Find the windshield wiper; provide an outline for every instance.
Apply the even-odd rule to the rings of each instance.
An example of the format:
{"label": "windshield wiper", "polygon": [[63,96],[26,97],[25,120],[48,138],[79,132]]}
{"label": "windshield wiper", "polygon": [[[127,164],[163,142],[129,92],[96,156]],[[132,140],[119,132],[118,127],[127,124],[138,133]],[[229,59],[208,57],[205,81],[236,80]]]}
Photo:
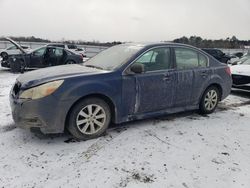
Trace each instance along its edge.
{"label": "windshield wiper", "polygon": [[98,69],[105,70],[102,68],[97,66],[91,65],[84,65],[84,66]]}

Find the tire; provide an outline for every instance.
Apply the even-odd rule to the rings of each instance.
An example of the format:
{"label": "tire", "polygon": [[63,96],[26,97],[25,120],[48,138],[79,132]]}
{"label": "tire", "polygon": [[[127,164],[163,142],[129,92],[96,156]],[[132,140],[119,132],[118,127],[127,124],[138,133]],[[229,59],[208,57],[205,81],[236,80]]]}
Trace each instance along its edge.
{"label": "tire", "polygon": [[82,140],[87,140],[91,139],[96,138],[104,134],[110,123],[111,119],[111,113],[109,105],[104,101],[98,98],[88,98],[81,101],[74,106],[69,115],[68,119],[67,128],[70,133],[76,138]]}
{"label": "tire", "polygon": [[207,88],[202,97],[200,103],[199,107],[201,115],[202,114],[209,114],[213,112],[216,108],[220,99],[221,94],[218,88],[214,86],[210,86],[212,87]]}
{"label": "tire", "polygon": [[4,52],[3,51],[0,55],[1,56],[3,60],[8,60],[8,53]]}
{"label": "tire", "polygon": [[76,64],[73,60],[69,60],[65,63],[68,64]]}
{"label": "tire", "polygon": [[23,73],[24,73],[25,69],[25,64],[23,60],[18,60],[14,62],[10,62],[10,66],[11,72],[16,73],[20,73],[18,72]]}
{"label": "tire", "polygon": [[20,61],[17,61],[13,62],[15,61],[10,61],[10,68],[12,73],[17,73],[21,71],[21,65]]}
{"label": "tire", "polygon": [[25,71],[26,66],[25,65],[24,61],[20,61],[20,73],[24,73]]}

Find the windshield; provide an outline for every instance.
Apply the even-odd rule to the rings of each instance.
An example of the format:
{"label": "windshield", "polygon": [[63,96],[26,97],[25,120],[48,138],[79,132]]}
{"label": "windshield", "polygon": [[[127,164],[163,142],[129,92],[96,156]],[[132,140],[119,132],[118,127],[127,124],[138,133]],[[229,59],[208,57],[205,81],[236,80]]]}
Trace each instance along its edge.
{"label": "windshield", "polygon": [[246,57],[245,57],[243,61],[242,59],[242,64],[246,65],[250,65],[250,56]]}
{"label": "windshield", "polygon": [[141,49],[144,47],[140,45],[135,45],[121,44],[123,45],[119,45],[109,48],[108,49],[103,51],[87,61],[84,65],[90,67],[94,67],[106,70],[114,70],[118,68],[125,63],[134,55]]}

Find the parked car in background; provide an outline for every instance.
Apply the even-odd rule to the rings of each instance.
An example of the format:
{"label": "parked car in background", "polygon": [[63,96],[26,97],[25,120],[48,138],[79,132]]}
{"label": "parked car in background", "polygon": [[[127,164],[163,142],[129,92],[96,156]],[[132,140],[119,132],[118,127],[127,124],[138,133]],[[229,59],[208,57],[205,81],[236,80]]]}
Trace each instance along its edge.
{"label": "parked car in background", "polygon": [[244,56],[245,54],[242,52],[237,52],[231,55],[238,57],[239,58],[240,58]]}
{"label": "parked car in background", "polygon": [[219,61],[223,63],[227,64],[228,62],[231,58],[231,56],[227,55],[220,50],[219,49],[209,48],[203,48],[202,50],[209,54]]}
{"label": "parked car in background", "polygon": [[1,62],[1,66],[3,67],[10,68],[14,72],[22,72],[27,68],[44,68],[44,67],[60,65],[67,64],[73,64],[82,63],[82,56],[73,52],[59,47],[55,47],[45,46],[32,51],[27,53],[22,47],[10,39],[7,39],[11,42],[20,50],[21,54],[13,55],[8,56],[7,58],[3,58]]}
{"label": "parked car in background", "polygon": [[232,53],[231,58],[228,62],[228,64],[234,65],[241,64],[242,60],[244,60],[245,56],[248,56],[248,53],[247,53],[238,52],[233,54]]}
{"label": "parked car in background", "polygon": [[[14,45],[12,46],[11,46],[5,49],[1,50],[0,51],[0,56],[3,58],[7,58],[9,54],[10,55],[21,54],[22,52]],[[21,45],[22,49],[26,52],[32,51],[30,50],[32,49],[28,46]]]}
{"label": "parked car in background", "polygon": [[250,90],[250,56],[246,56],[242,58],[239,64],[231,67],[233,83],[233,87],[235,88],[247,90]]}
{"label": "parked car in background", "polygon": [[86,57],[86,56],[85,52],[86,53],[85,49],[81,48],[80,49],[77,45],[73,44],[69,44],[57,43],[51,43],[46,46],[49,46],[60,47],[74,52],[79,54],[83,56],[81,57]]}
{"label": "parked car in background", "polygon": [[166,114],[189,110],[199,109],[201,113],[208,114],[214,111],[219,101],[224,99],[230,94],[232,81],[231,77],[230,68],[226,65],[221,63],[197,48],[187,45],[171,43],[157,43],[155,44],[125,44],[114,46],[98,54],[83,64],[66,65],[57,67],[54,67],[28,72],[18,77],[10,95],[10,101],[14,120],[18,126],[28,128],[35,127],[40,129],[44,133],[61,133],[68,129],[70,133],[79,139],[85,140],[98,137],[103,134],[111,122],[116,123],[120,123],[139,119],[143,119]]}

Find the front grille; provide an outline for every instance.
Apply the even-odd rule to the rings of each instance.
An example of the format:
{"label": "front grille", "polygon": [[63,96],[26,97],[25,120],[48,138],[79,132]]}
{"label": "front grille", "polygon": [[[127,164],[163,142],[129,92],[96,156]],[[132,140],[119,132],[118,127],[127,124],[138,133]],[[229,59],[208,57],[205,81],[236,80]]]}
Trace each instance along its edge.
{"label": "front grille", "polygon": [[16,96],[19,94],[21,86],[21,83],[17,82],[16,82],[13,88],[12,93],[15,97]]}

